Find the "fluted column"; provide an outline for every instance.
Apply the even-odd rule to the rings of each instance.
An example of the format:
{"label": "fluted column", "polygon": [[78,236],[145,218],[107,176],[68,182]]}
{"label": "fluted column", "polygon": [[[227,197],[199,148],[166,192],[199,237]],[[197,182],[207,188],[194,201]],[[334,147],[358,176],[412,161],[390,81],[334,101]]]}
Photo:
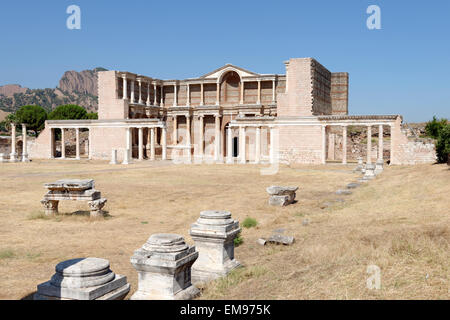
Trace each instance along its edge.
{"label": "fluted column", "polygon": [[232,144],[232,129],[233,128],[229,127],[227,129],[227,163],[231,164],[232,162],[233,164]]}
{"label": "fluted column", "polygon": [[22,124],[22,162],[29,162],[27,150],[27,133],[26,124]]}
{"label": "fluted column", "polygon": [[149,128],[150,132],[150,158],[151,160],[155,160],[155,128]]}
{"label": "fluted column", "polygon": [[239,127],[240,135],[239,139],[240,155],[239,154],[240,161],[243,164],[247,163],[246,162],[246,134],[244,125]]}
{"label": "fluted column", "polygon": [[140,79],[136,80],[138,81],[139,91],[139,98],[138,102],[139,104],[143,104],[142,93],[142,80]]}
{"label": "fluted column", "polygon": [[80,129],[78,128],[75,129],[76,137],[76,159],[79,160],[80,160]]}
{"label": "fluted column", "polygon": [[379,147],[378,156],[378,160],[382,162],[383,160],[383,148],[384,150],[383,141],[383,125],[379,125],[379,138],[378,136],[379,142]]}
{"label": "fluted column", "polygon": [[258,127],[256,127],[255,148],[255,163],[258,164],[260,163],[261,153],[261,129],[258,125]]}
{"label": "fluted column", "polygon": [[219,160],[220,156],[220,140],[221,142],[220,135],[221,137],[220,130],[220,115],[216,114],[215,117],[215,145],[214,160],[217,161]]}
{"label": "fluted column", "polygon": [[150,82],[147,82],[147,96],[146,105],[149,106],[151,105],[150,88]]}
{"label": "fluted column", "polygon": [[261,104],[261,80],[256,81],[258,82],[258,87],[257,104]]}
{"label": "fluted column", "polygon": [[187,160],[190,162],[192,158],[191,151],[191,129],[190,118],[190,114],[186,115],[186,144],[189,148],[187,150]]}
{"label": "fluted column", "polygon": [[127,78],[125,75],[121,77],[123,77],[123,100],[127,100]]}
{"label": "fluted column", "polygon": [[143,160],[144,159],[143,154],[144,149],[143,148],[143,129],[141,126],[138,130],[138,149],[139,147],[138,156],[139,160]]}
{"label": "fluted column", "polygon": [[190,104],[190,86],[188,82],[187,87],[187,98],[186,105],[189,106]]}
{"label": "fluted column", "polygon": [[157,87],[155,82],[154,87],[154,105],[157,105]]}
{"label": "fluted column", "polygon": [[164,106],[164,87],[161,83],[160,92],[160,96],[161,94],[160,101],[160,106]]}
{"label": "fluted column", "polygon": [[216,105],[219,105],[220,103],[220,83],[217,83],[216,86]]}
{"label": "fluted column", "polygon": [[200,103],[200,105],[203,106],[204,104],[204,85],[205,84],[201,83],[201,95],[200,100],[201,98]]}
{"label": "fluted column", "polygon": [[241,81],[241,85],[240,98],[240,103],[241,105],[244,104],[244,96],[245,82],[243,81]]}
{"label": "fluted column", "polygon": [[371,158],[372,140],[371,142],[372,136],[372,128],[369,124],[367,127],[367,164],[371,164]]}
{"label": "fluted column", "polygon": [[174,107],[177,106],[177,84],[174,84],[174,94],[173,105]]}
{"label": "fluted column", "polygon": [[276,103],[276,84],[275,80],[272,80],[272,103]]}
{"label": "fluted column", "polygon": [[199,156],[200,156],[202,160],[204,156],[204,117],[205,116],[201,115],[199,117],[199,129],[200,127],[199,134]]}
{"label": "fluted column", "polygon": [[343,164],[347,164],[347,127],[345,124],[343,127],[343,157],[342,162]]}
{"label": "fluted column", "polygon": [[166,160],[167,158],[167,128],[163,126],[161,135],[162,145],[162,160]]}
{"label": "fluted column", "polygon": [[322,164],[326,164],[326,125],[323,125],[322,128]]}
{"label": "fluted column", "polygon": [[66,158],[65,141],[65,129],[63,128],[61,128],[61,158],[64,159]]}
{"label": "fluted column", "polygon": [[133,79],[131,82],[131,95],[130,99],[131,103],[134,103],[135,101],[135,88],[134,84],[135,82]]}
{"label": "fluted column", "polygon": [[171,144],[176,145],[178,143],[177,130],[177,117],[175,114],[173,117],[173,143]]}
{"label": "fluted column", "polygon": [[11,162],[15,162],[17,158],[16,145],[16,125],[12,123],[11,124],[11,147],[10,160]]}

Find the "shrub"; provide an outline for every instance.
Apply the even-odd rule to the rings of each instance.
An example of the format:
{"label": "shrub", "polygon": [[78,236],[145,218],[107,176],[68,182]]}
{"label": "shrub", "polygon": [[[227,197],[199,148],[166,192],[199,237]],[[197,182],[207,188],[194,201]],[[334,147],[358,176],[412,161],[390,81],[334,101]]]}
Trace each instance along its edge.
{"label": "shrub", "polygon": [[437,120],[436,116],[433,116],[433,120],[426,123],[425,130],[427,136],[438,140],[439,134],[443,128],[447,125],[447,119],[441,118],[443,119]]}
{"label": "shrub", "polygon": [[257,224],[257,220],[253,218],[248,217],[243,221],[242,225],[244,228],[248,228],[255,227]]}
{"label": "shrub", "polygon": [[93,120],[97,120],[98,118],[98,113],[87,113],[87,119]]}
{"label": "shrub", "polygon": [[57,107],[48,115],[48,119],[53,120],[72,120],[87,119],[87,112],[83,107],[76,105],[62,105]]}
{"label": "shrub", "polygon": [[442,127],[439,133],[436,144],[436,152],[439,164],[440,163],[444,163],[448,161],[448,159],[450,152],[450,124],[447,124],[443,127]]}
{"label": "shrub", "polygon": [[241,232],[239,232],[234,240],[234,244],[236,248],[237,247],[243,243],[244,242],[243,238],[241,234]]}
{"label": "shrub", "polygon": [[26,105],[28,106],[23,106],[15,113],[15,117],[14,122],[19,124],[24,123],[27,125],[27,129],[33,130],[37,133],[43,129],[45,124],[45,120],[47,120],[47,113],[45,109],[40,106],[34,105]]}

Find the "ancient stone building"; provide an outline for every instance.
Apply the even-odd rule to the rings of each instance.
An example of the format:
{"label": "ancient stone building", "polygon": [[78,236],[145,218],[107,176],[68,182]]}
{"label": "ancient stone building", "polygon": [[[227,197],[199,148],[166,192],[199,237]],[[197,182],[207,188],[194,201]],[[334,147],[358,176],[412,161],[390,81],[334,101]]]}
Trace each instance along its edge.
{"label": "ancient stone building", "polygon": [[[332,73],[313,58],[295,58],[285,62],[286,74],[260,74],[229,64],[200,77],[181,80],[163,80],[128,72],[112,71],[98,72],[99,120],[67,121],[46,121],[46,127],[29,152],[31,158],[56,158],[55,130],[64,142],[66,130],[75,130],[78,142],[80,129],[89,129],[88,155],[90,159],[111,159],[112,150],[117,150],[118,161],[131,157],[135,160],[178,159],[188,162],[210,161],[232,163],[282,162],[287,163],[323,163],[327,161],[330,140],[328,136],[331,127],[339,127],[342,131],[342,162],[347,163],[347,126],[365,126],[371,138],[372,127],[383,132],[383,127],[390,127],[391,136],[389,159],[391,164],[413,163],[414,154],[403,152],[408,142],[401,129],[402,116],[396,115],[357,116],[348,115],[348,97],[349,75],[343,72]],[[383,139],[379,139],[374,153],[371,143],[372,139],[367,139],[367,161],[371,162],[383,156]],[[76,158],[80,158],[80,145],[76,143]],[[65,158],[66,154],[64,146],[58,156]]]}

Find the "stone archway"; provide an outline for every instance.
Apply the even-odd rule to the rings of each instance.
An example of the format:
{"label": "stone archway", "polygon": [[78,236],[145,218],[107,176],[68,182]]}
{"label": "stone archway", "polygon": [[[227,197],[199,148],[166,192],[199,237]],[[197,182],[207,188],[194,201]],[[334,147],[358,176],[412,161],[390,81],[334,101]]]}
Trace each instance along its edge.
{"label": "stone archway", "polygon": [[221,85],[221,100],[220,98],[221,104],[230,105],[235,105],[239,104],[240,98],[241,83],[241,79],[239,75],[236,71],[229,71],[223,75]]}

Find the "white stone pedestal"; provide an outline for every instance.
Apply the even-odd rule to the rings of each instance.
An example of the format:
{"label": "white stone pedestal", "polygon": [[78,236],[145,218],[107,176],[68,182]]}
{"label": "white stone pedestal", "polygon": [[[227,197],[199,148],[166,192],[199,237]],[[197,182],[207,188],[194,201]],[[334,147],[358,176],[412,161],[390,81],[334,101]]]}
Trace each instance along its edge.
{"label": "white stone pedestal", "polygon": [[363,159],[362,157],[359,157],[357,158],[358,162],[357,167],[353,170],[356,172],[361,172],[364,166]]}
{"label": "white stone pedestal", "polygon": [[191,225],[190,234],[195,243],[196,248],[199,253],[199,257],[192,267],[192,278],[193,282],[204,282],[216,279],[220,277],[225,276],[232,270],[240,266],[240,263],[234,259],[234,240],[240,231],[239,222],[231,218],[231,213],[226,211],[202,211],[199,218],[195,223]]}
{"label": "white stone pedestal", "polygon": [[185,242],[184,237],[174,234],[153,234],[141,248],[135,251],[134,255],[130,259],[131,263],[138,273],[138,289],[131,298],[131,300],[189,300],[199,295],[200,291],[191,282],[191,267],[198,257],[198,252],[196,252],[194,246],[189,247]]}
{"label": "white stone pedestal", "polygon": [[295,201],[296,193],[297,189],[298,191],[298,187],[287,187],[275,186],[271,186],[266,189],[266,190],[270,196],[269,201],[269,205],[276,206],[286,206],[293,203]]}
{"label": "white stone pedestal", "polygon": [[97,258],[82,258],[69,260],[60,263],[55,267],[56,272],[50,280],[37,286],[37,292],[34,296],[34,300],[117,300],[122,299],[128,294],[130,287],[125,276],[117,275],[110,270],[110,265],[108,260]]}
{"label": "white stone pedestal", "polygon": [[374,170],[375,175],[377,175],[383,172],[383,167],[384,163],[382,159],[378,159],[375,166],[375,172]]}

